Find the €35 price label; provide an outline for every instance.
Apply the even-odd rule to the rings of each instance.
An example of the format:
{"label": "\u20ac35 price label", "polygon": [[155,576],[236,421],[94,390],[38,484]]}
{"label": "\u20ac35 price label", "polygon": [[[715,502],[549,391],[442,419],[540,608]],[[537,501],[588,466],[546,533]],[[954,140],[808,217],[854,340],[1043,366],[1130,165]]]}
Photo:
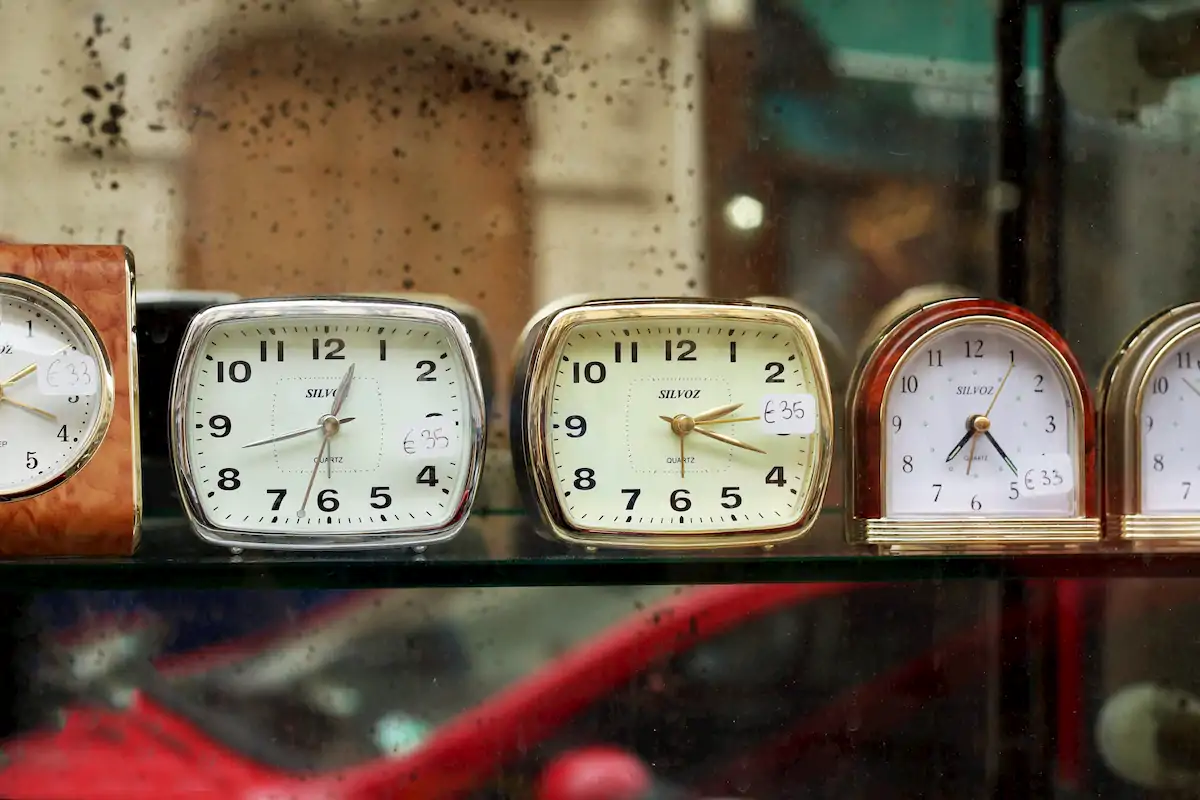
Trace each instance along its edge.
{"label": "\u20ac35 price label", "polygon": [[404,455],[415,458],[435,456],[450,452],[454,443],[453,423],[433,416],[402,426],[403,435],[401,448]]}
{"label": "\u20ac35 price label", "polygon": [[39,392],[45,395],[70,396],[92,396],[99,390],[100,378],[97,364],[94,358],[74,350],[65,351],[37,358],[36,374]]}
{"label": "\u20ac35 price label", "polygon": [[794,434],[809,435],[816,431],[818,420],[817,402],[814,394],[794,393],[792,394],[771,394],[763,396],[760,407],[760,423],[764,431],[777,434]]}

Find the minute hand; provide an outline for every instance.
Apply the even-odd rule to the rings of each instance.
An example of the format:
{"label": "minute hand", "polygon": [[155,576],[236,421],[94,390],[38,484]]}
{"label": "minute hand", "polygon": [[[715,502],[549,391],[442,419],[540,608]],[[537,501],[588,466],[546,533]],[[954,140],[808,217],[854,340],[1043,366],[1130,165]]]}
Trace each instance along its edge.
{"label": "minute hand", "polygon": [[692,432],[717,440],[732,446],[760,453],[765,453],[766,451],[743,442],[735,438],[721,434],[698,427],[695,427]]}
{"label": "minute hand", "polygon": [[[298,430],[277,436],[263,439],[255,441],[242,445],[242,449],[251,448],[298,437],[308,433],[322,430],[325,425],[321,424],[316,426]],[[347,417],[338,420],[339,425],[343,425],[355,419],[354,417]]]}
{"label": "minute hand", "polygon": [[1018,474],[1017,469],[1005,452],[999,445],[993,436],[990,431],[984,431],[984,436],[988,439],[1007,466],[1008,466],[1015,476]]}

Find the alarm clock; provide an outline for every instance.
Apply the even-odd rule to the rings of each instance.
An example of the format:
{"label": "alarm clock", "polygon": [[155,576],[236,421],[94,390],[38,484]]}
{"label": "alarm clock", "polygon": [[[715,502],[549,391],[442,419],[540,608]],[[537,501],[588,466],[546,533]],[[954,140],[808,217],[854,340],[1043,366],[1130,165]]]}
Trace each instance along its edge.
{"label": "alarm clock", "polygon": [[136,332],[139,345],[139,400],[144,512],[147,517],[183,517],[170,453],[170,381],[163,378],[174,373],[185,330],[195,314],[207,307],[237,301],[236,293],[183,290],[142,290],[136,296],[137,317]]}
{"label": "alarm clock", "polygon": [[1045,322],[1019,307],[993,300],[962,298],[922,304],[895,321],[865,353],[852,381],[849,406],[852,445],[847,475],[851,496],[848,534],[852,542],[899,546],[963,546],[992,548],[1095,540],[1099,537],[1098,498],[1094,477],[1094,410],[1082,372],[1064,339]]}
{"label": "alarm clock", "polygon": [[133,257],[126,248],[117,246],[53,246],[0,244],[0,418],[7,419],[0,442],[0,554],[8,556],[43,555],[128,555],[136,548],[141,528],[141,490],[139,453]]}
{"label": "alarm clock", "polygon": [[530,327],[519,361],[512,418],[513,458],[522,492],[542,534],[576,546],[670,549],[767,546],[797,538],[808,530],[819,512],[829,474],[833,429],[830,385],[818,338],[810,322],[793,309],[755,303],[676,299],[596,300],[556,309]]}
{"label": "alarm clock", "polygon": [[479,482],[486,425],[481,381],[464,324],[453,311],[439,306],[390,299],[337,297],[251,300],[211,307],[195,315],[186,332],[172,388],[172,448],[185,510],[197,535],[209,542],[227,547],[324,550],[409,546],[418,548],[453,537],[464,525]]}
{"label": "alarm clock", "polygon": [[1102,383],[1103,486],[1107,534],[1113,537],[1158,546],[1173,544],[1200,546],[1200,447],[1192,436],[1200,422],[1200,303],[1190,303],[1163,311],[1145,321],[1127,338],[1106,369]]}

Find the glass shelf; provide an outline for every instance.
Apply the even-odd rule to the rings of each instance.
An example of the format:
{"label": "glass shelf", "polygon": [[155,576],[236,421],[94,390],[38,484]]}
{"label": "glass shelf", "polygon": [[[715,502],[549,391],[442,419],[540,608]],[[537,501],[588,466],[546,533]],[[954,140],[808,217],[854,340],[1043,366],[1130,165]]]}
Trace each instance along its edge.
{"label": "glass shelf", "polygon": [[698,552],[586,551],[542,539],[534,532],[530,519],[516,511],[477,512],[456,539],[418,553],[409,550],[339,553],[246,551],[237,556],[196,539],[182,518],[154,517],[145,521],[141,547],[133,557],[0,560],[0,580],[8,590],[162,588],[380,588],[384,587],[586,585],[838,581],[892,581],[922,579],[1087,578],[1125,575],[1184,576],[1200,572],[1200,553],[1137,553],[1107,544],[1080,546],[1070,552],[922,554],[882,554],[870,548],[852,547],[844,542],[842,510],[826,508],[814,529],[800,541],[768,551],[757,549]]}

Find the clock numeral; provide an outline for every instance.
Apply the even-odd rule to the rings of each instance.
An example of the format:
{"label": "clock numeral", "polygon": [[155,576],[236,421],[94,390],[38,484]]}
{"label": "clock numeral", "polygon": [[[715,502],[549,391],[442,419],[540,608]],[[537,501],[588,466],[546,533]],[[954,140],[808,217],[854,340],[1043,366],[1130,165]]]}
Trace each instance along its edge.
{"label": "clock numeral", "polygon": [[433,361],[423,360],[417,363],[415,368],[424,371],[419,373],[416,379],[419,382],[428,382],[437,380],[433,373],[436,371],[436,365]]}
{"label": "clock numeral", "polygon": [[326,360],[344,360],[345,356],[341,354],[345,346],[344,340],[340,338],[329,338],[324,341],[323,345],[317,337],[312,340],[312,359],[317,360],[322,359],[321,351],[323,346],[327,351],[323,357]]}
{"label": "clock numeral", "polygon": [[[696,349],[696,343],[692,340],[681,340],[676,344],[670,340],[666,340],[665,345],[665,360],[670,361],[674,360],[681,361],[695,361],[697,360],[694,354]],[[677,348],[677,352],[673,357],[673,350]]]}
{"label": "clock numeral", "polygon": [[379,361],[386,361],[387,355],[387,341],[382,339],[379,342]]}
{"label": "clock numeral", "polygon": [[902,460],[902,471],[905,473],[909,473],[913,472],[913,457],[910,455],[905,455]]}
{"label": "clock numeral", "polygon": [[[269,346],[267,340],[260,340],[260,361],[264,362],[268,361]],[[275,360],[279,362],[284,362],[284,341],[277,341],[275,349]]]}
{"label": "clock numeral", "polygon": [[392,503],[392,498],[389,492],[389,487],[383,486],[379,487],[372,487],[370,495],[371,501],[370,505],[377,509],[381,509],[388,508]]}
{"label": "clock numeral", "polygon": [[67,442],[68,438],[67,428],[65,424],[60,427],[60,428],[56,436],[59,440],[63,442]]}
{"label": "clock numeral", "polygon": [[417,483],[427,485],[431,487],[436,487],[439,482],[436,474],[436,470],[434,466],[430,465],[422,468],[418,474],[416,481]]}
{"label": "clock numeral", "polygon": [[1153,455],[1152,467],[1154,471],[1159,472],[1164,471],[1165,467],[1163,455],[1159,454]]}
{"label": "clock numeral", "polygon": [[[566,417],[565,426],[568,430],[567,436],[571,438],[579,438],[585,435],[587,431],[587,424],[584,417],[576,415]],[[575,431],[573,434],[571,431]]]}
{"label": "clock numeral", "polygon": [[1191,369],[1193,365],[1193,358],[1191,352],[1179,352],[1177,355],[1177,364],[1180,369]]}
{"label": "clock numeral", "polygon": [[917,392],[919,385],[918,377],[914,375],[909,375],[901,377],[901,390],[902,394],[913,393]]}
{"label": "clock numeral", "polygon": [[1047,420],[1046,425],[1044,432],[1049,433],[1054,433],[1057,429],[1055,418],[1053,415],[1048,415],[1046,419]]}
{"label": "clock numeral", "polygon": [[771,484],[782,487],[787,483],[784,473],[784,468],[781,466],[774,466],[768,472],[765,479],[765,484]]}
{"label": "clock numeral", "polygon": [[742,503],[742,497],[739,493],[741,487],[723,487],[721,497],[722,501],[721,505],[725,508],[730,509],[734,509],[740,507]]}
{"label": "clock numeral", "polygon": [[893,428],[894,432],[899,432],[902,427],[902,418],[898,415],[894,415],[891,419],[891,424]]}
{"label": "clock numeral", "polygon": [[287,489],[268,489],[265,493],[277,495],[271,507],[272,512],[280,510],[284,499],[287,493]]}
{"label": "clock numeral", "polygon": [[223,438],[228,436],[231,432],[231,421],[226,415],[212,415],[208,421],[209,427],[214,430],[209,434],[213,438]]}
{"label": "clock numeral", "polygon": [[1152,416],[1148,415],[1146,417],[1146,423],[1147,427],[1146,428],[1147,432],[1151,431],[1154,426],[1154,420]]}
{"label": "clock numeral", "polygon": [[943,484],[937,483],[931,485],[934,490],[934,495],[933,502],[938,502],[943,488]]}
{"label": "clock numeral", "polygon": [[581,378],[589,383],[596,384],[603,382],[606,377],[606,369],[605,365],[599,362],[589,362],[581,368],[580,363],[576,362],[573,365],[573,383],[581,383]]}
{"label": "clock numeral", "polygon": [[1183,481],[1181,484],[1183,488],[1183,492],[1182,499],[1186,500],[1189,498],[1190,492],[1192,485],[1192,481]]}
{"label": "clock numeral", "polygon": [[1152,394],[1165,394],[1169,388],[1169,380],[1165,377],[1159,377],[1153,381],[1152,388]]}
{"label": "clock numeral", "polygon": [[1043,375],[1037,374],[1035,377],[1035,387],[1033,391],[1036,393],[1044,393],[1043,384],[1045,379]]}
{"label": "clock numeral", "polygon": [[633,510],[638,499],[641,493],[641,489],[622,489],[621,493],[630,495],[630,497],[624,510],[630,511]]}
{"label": "clock numeral", "polygon": [[[630,363],[638,363],[638,345],[636,341],[629,343],[629,359]],[[614,363],[622,363],[623,348],[621,342],[614,342]]]}
{"label": "clock numeral", "polygon": [[933,367],[943,367],[942,358],[942,353],[941,349],[935,350],[931,349],[927,351],[928,359],[928,366]]}
{"label": "clock numeral", "polygon": [[972,510],[977,511],[981,510],[982,506],[977,494],[972,497],[970,506]]}
{"label": "clock numeral", "polygon": [[983,346],[983,341],[979,339],[973,340],[968,339],[964,341],[965,349],[966,353],[965,357],[970,358],[983,358],[982,348]]}
{"label": "clock numeral", "polygon": [[585,491],[594,489],[596,485],[595,472],[592,468],[578,468],[575,472],[574,488]]}
{"label": "clock numeral", "polygon": [[766,383],[784,383],[782,376],[785,368],[783,364],[779,362],[770,362],[765,365],[764,370],[769,374],[765,380]]}
{"label": "clock numeral", "polygon": [[32,338],[33,335],[32,326],[33,323],[31,319],[27,321],[27,338]]}
{"label": "clock numeral", "polygon": [[1010,490],[1011,494],[1009,496],[1009,500],[1015,500],[1019,499],[1020,495],[1019,488],[1017,481],[1010,481]]}
{"label": "clock numeral", "polygon": [[730,341],[729,356],[730,363],[736,363],[737,359],[737,341]]}
{"label": "clock numeral", "polygon": [[31,470],[36,469],[39,463],[38,459],[36,457],[36,451],[26,451],[26,461],[25,465],[26,469]]}
{"label": "clock numeral", "polygon": [[78,394],[74,396],[69,396],[67,402],[73,404],[77,404],[81,398]]}
{"label": "clock numeral", "polygon": [[317,505],[320,510],[324,512],[332,512],[338,510],[340,506],[337,489],[326,489],[319,492],[317,498]]}
{"label": "clock numeral", "polygon": [[237,469],[231,468],[224,468],[218,471],[219,479],[217,483],[219,489],[226,491],[236,490],[241,487],[240,473]]}
{"label": "clock numeral", "polygon": [[251,373],[251,368],[249,363],[242,360],[230,362],[227,371],[224,362],[220,361],[217,362],[217,382],[224,382],[227,374],[230,381],[236,383],[245,383],[250,379]]}
{"label": "clock numeral", "polygon": [[692,505],[689,495],[689,491],[685,489],[678,489],[673,491],[670,497],[670,504],[672,509],[677,512],[684,512],[690,510]]}

